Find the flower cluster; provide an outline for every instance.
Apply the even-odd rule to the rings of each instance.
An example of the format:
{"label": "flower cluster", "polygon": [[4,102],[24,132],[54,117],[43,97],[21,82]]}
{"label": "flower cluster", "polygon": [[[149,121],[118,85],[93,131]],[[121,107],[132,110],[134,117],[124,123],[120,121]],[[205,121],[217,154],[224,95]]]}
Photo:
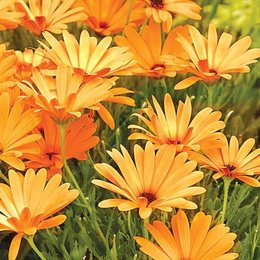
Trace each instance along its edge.
{"label": "flower cluster", "polygon": [[[197,209],[198,197],[207,191],[202,182],[205,174],[200,170],[207,169],[213,172],[213,179],[223,178],[226,195],[231,181],[235,179],[257,188],[260,183],[253,175],[260,175],[260,148],[252,150],[256,141],[250,137],[240,146],[237,136],[231,136],[229,141],[224,132],[227,123],[221,119],[222,113],[212,109],[212,92],[220,80],[230,80],[233,73],[249,73],[251,64],[255,63],[260,56],[260,48],[249,49],[252,43],[251,36],[245,36],[232,43],[233,35],[224,31],[219,38],[216,26],[211,22],[206,37],[195,27],[189,24],[174,26],[174,17],[179,15],[196,20],[202,19],[200,12],[202,8],[194,0],[105,0],[99,1],[77,0],[16,0],[6,1],[0,0],[0,30],[14,30],[19,26],[31,37],[38,40],[36,50],[29,46],[24,50],[8,49],[8,43],[0,43],[0,157],[1,177],[6,183],[0,183],[0,231],[17,233],[10,244],[9,259],[17,258],[22,236],[35,248],[31,239],[38,230],[55,227],[63,223],[67,217],[63,214],[51,217],[79,197],[87,210],[86,219],[91,213],[90,206],[66,161],[70,159],[88,160],[88,151],[96,146],[103,137],[94,135],[105,123],[112,130],[116,128],[112,103],[135,107],[134,90],[121,85],[120,76],[144,77],[163,82],[164,90],[168,87],[165,82],[166,77],[176,90],[185,89],[202,81],[208,91],[208,106],[197,112],[193,107],[193,97],[186,96],[185,101],[179,100],[177,107],[172,94],[163,94],[163,105],[154,94],[133,116],[139,121],[129,125],[129,140],[142,141],[143,146],[135,143],[132,155],[125,145],[107,152],[115,163],[96,163],[93,168],[107,180],[92,179],[92,183],[114,193],[112,197],[99,202],[99,208],[117,207],[122,212],[138,209],[140,218],[148,221],[154,212],[160,211],[173,214],[171,221],[172,233],[162,220],[145,225],[157,244],[139,236],[134,237],[143,252],[156,259],[236,259],[238,254],[229,252],[237,236],[224,225],[227,195],[225,196],[221,222],[211,228],[212,216],[197,212],[190,226],[188,218],[182,209],[191,211]],[[62,183],[62,176],[77,189],[68,190],[70,183]],[[177,75],[183,78],[178,84],[173,80]],[[76,33],[70,28],[69,23],[74,23]],[[174,215],[176,208],[180,210]]]}

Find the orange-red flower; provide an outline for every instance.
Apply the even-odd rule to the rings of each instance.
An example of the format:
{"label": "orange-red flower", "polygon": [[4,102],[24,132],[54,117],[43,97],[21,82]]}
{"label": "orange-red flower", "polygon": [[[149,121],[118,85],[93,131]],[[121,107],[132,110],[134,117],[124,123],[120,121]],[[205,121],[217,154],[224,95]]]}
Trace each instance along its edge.
{"label": "orange-red flower", "polygon": [[165,43],[162,42],[161,31],[160,25],[156,23],[153,19],[150,19],[149,25],[144,27],[140,35],[132,26],[126,26],[125,31],[124,29],[125,36],[116,36],[115,41],[119,46],[124,47],[128,47],[133,54],[137,64],[132,70],[133,74],[142,75],[146,75],[150,77],[160,78],[164,76],[173,77],[176,75],[176,70],[179,69],[179,60],[172,56],[179,52],[179,50],[183,53],[182,47],[180,45],[176,40],[177,34],[182,34],[187,35],[187,27],[183,26],[177,27],[170,33],[166,39]]}
{"label": "orange-red flower", "polygon": [[24,15],[24,13],[20,12],[16,12],[13,7],[15,0],[10,0],[6,1],[4,0],[0,0],[0,30],[14,29],[15,28],[21,23],[21,19]]}
{"label": "orange-red flower", "polygon": [[28,82],[19,85],[24,92],[29,96],[32,96],[35,101],[35,106],[39,108],[44,112],[48,114],[56,121],[63,122],[69,120],[72,116],[80,117],[84,108],[93,109],[100,109],[94,105],[102,101],[111,96],[110,90],[115,83],[114,83],[113,79],[105,79],[97,78],[85,83],[83,82],[84,76],[73,72],[73,70],[63,64],[57,67],[56,76],[53,77],[44,75],[36,69],[33,70],[33,75],[31,79],[33,83]]}
{"label": "orange-red flower", "polygon": [[145,12],[148,17],[152,16],[154,20],[158,23],[163,23],[163,27],[165,32],[169,32],[172,26],[172,20],[173,22],[172,14],[177,14],[185,16],[192,19],[199,20],[202,18],[199,14],[201,7],[192,0],[144,0],[148,5],[148,6],[145,11]]}
{"label": "orange-red flower", "polygon": [[66,216],[62,214],[52,217],[52,215],[58,212],[76,199],[79,194],[78,190],[68,190],[70,183],[65,183],[60,185],[62,179],[61,175],[54,175],[46,185],[47,173],[45,169],[41,169],[35,174],[34,170],[29,169],[24,176],[21,173],[10,170],[9,175],[10,186],[2,183],[0,185],[0,231],[14,232],[18,234],[12,240],[9,251],[9,259],[12,260],[16,259],[19,249],[21,241],[23,236],[32,236],[39,230],[50,228],[60,225],[66,220]]}
{"label": "orange-red flower", "polygon": [[[61,141],[60,130],[57,124],[53,120],[46,116],[44,116],[41,125],[38,126],[34,133],[41,134],[42,138],[37,141],[37,145],[40,151],[39,155],[25,156],[30,161],[26,161],[26,167],[36,169],[42,168],[46,168],[48,172],[48,179],[55,174],[62,174],[61,169],[63,165],[61,153]],[[66,127],[65,138],[65,159],[75,158],[79,160],[83,160],[87,159],[86,151],[92,148],[99,142],[99,138],[97,136],[93,136],[97,128],[97,125],[89,115],[85,114],[78,119],[72,122]]]}
{"label": "orange-red flower", "polygon": [[260,57],[260,49],[256,48],[248,50],[253,40],[248,36],[244,37],[231,45],[233,35],[223,32],[218,41],[218,38],[216,28],[213,24],[210,24],[208,32],[208,38],[205,38],[194,26],[189,26],[189,30],[192,42],[189,42],[183,35],[179,35],[178,40],[189,57],[190,61],[188,59],[182,71],[191,73],[194,75],[183,80],[176,85],[174,89],[182,89],[187,88],[199,81],[203,81],[208,84],[214,83],[222,77],[226,79],[231,79],[231,73],[246,73],[250,71],[248,64],[256,62],[256,59]]}
{"label": "orange-red flower", "polygon": [[[122,1],[124,0],[103,0],[95,1],[81,0],[77,1],[80,6],[84,6],[84,9],[88,17],[85,21],[88,26],[92,29],[100,34],[105,35],[110,35],[122,31],[126,24],[126,23],[131,25],[136,27],[143,23],[145,19],[144,4],[143,0],[135,0],[131,6],[131,0]],[[129,19],[127,23],[128,16],[129,14]],[[130,7],[131,9],[130,13],[129,13]]]}
{"label": "orange-red flower", "polygon": [[212,218],[210,215],[206,215],[202,212],[198,212],[193,219],[190,227],[188,219],[185,213],[181,210],[171,219],[172,233],[162,221],[154,221],[153,224],[147,224],[146,226],[149,231],[157,243],[152,242],[142,237],[133,237],[141,247],[142,251],[156,260],[181,260],[185,259],[194,260],[205,260],[236,259],[239,255],[236,253],[226,253],[233,247],[236,234],[228,232],[230,229],[223,224],[218,224],[210,228]]}
{"label": "orange-red flower", "polygon": [[87,17],[83,10],[83,7],[72,7],[76,0],[29,0],[27,5],[27,1],[23,0],[17,0],[15,5],[17,11],[23,12],[25,16],[23,17],[22,22],[22,26],[23,26],[32,32],[38,35],[45,31],[49,31],[57,34],[61,33],[63,29],[67,29],[67,23],[81,21],[85,20]]}
{"label": "orange-red flower", "polygon": [[40,138],[40,136],[36,134],[29,134],[39,123],[40,119],[37,115],[33,109],[27,109],[25,112],[24,107],[25,103],[24,100],[20,99],[14,103],[13,107],[11,107],[9,93],[4,93],[0,95],[0,156],[0,160],[19,170],[24,170],[25,167],[23,162],[21,159],[24,153],[31,154],[36,154],[40,151],[34,146],[34,142]]}
{"label": "orange-red flower", "polygon": [[260,182],[256,179],[252,177],[253,175],[260,174],[260,148],[250,152],[255,144],[255,140],[252,138],[247,139],[239,149],[238,139],[234,136],[232,136],[229,143],[225,137],[224,144],[221,148],[216,149],[203,149],[202,151],[205,155],[199,154],[191,154],[191,158],[195,160],[205,168],[207,168],[216,173],[212,176],[215,180],[221,177],[226,177],[240,180],[252,186],[258,187],[260,186]]}
{"label": "orange-red flower", "polygon": [[99,206],[103,208],[116,207],[122,211],[127,211],[138,208],[140,217],[144,219],[149,217],[153,210],[157,209],[170,212],[173,207],[191,209],[196,209],[197,205],[194,202],[190,201],[191,197],[206,192],[203,187],[192,186],[200,181],[203,177],[203,173],[199,171],[194,171],[197,165],[195,161],[186,162],[188,154],[184,152],[177,155],[175,147],[166,145],[160,147],[157,152],[154,146],[151,142],[147,142],[144,150],[139,146],[135,144],[134,151],[134,162],[125,148],[121,146],[122,153],[115,149],[108,153],[115,162],[121,173],[110,165],[105,163],[95,164],[95,169],[110,182],[99,180],[93,180],[92,183],[118,194],[125,198],[107,199],[99,203]]}
{"label": "orange-red flower", "polygon": [[102,77],[107,77],[112,75],[129,74],[129,69],[133,64],[133,54],[126,51],[126,48],[114,47],[109,48],[112,41],[112,38],[108,36],[103,39],[98,43],[96,37],[90,37],[89,33],[85,30],[82,31],[78,42],[73,34],[68,33],[65,29],[62,34],[64,41],[58,41],[54,36],[47,32],[43,33],[44,37],[51,47],[50,49],[46,44],[42,43],[40,44],[45,48],[46,52],[43,54],[57,65],[64,64],[74,69],[75,73],[84,74],[87,78],[89,75],[92,79],[96,75]]}
{"label": "orange-red flower", "polygon": [[158,147],[163,144],[174,145],[176,148],[177,152],[184,151],[189,152],[193,150],[198,152],[200,149],[221,147],[224,139],[224,135],[217,131],[225,127],[225,123],[220,120],[221,116],[221,112],[217,111],[213,112],[211,108],[207,107],[200,111],[191,121],[192,109],[190,98],[187,96],[184,104],[180,101],[176,112],[173,101],[170,95],[166,93],[164,100],[164,113],[155,97],[153,97],[154,110],[151,104],[148,101],[148,107],[141,110],[140,114],[135,113],[134,115],[141,119],[148,129],[142,127],[137,125],[130,125],[129,128],[134,129],[139,129],[145,133],[132,133],[129,137],[130,140],[139,139],[144,139],[153,142]]}

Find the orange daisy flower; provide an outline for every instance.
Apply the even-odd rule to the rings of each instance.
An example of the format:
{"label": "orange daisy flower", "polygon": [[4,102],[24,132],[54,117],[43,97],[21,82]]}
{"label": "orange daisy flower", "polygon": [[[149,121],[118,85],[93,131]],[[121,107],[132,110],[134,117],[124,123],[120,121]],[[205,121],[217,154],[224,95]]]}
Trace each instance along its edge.
{"label": "orange daisy flower", "polygon": [[90,37],[89,33],[84,29],[81,33],[79,43],[76,39],[74,35],[65,30],[62,32],[64,41],[58,41],[54,36],[47,32],[43,33],[44,37],[51,47],[50,49],[46,44],[42,43],[41,44],[47,51],[43,54],[57,65],[64,64],[74,69],[75,73],[83,74],[87,76],[90,75],[92,79],[94,75],[102,77],[107,77],[112,75],[129,74],[128,69],[134,64],[133,59],[133,54],[126,52],[126,48],[116,47],[109,48],[112,41],[112,38],[108,36],[103,39],[98,43],[96,37]]}
{"label": "orange daisy flower", "polygon": [[165,145],[160,147],[156,154],[154,145],[148,141],[144,150],[138,145],[134,145],[134,150],[135,164],[125,148],[121,145],[122,155],[118,150],[114,149],[108,153],[115,162],[123,175],[107,163],[95,164],[95,169],[103,176],[112,183],[100,180],[94,180],[91,182],[126,198],[108,199],[99,203],[99,207],[105,208],[116,207],[122,211],[128,211],[139,207],[139,216],[144,219],[148,218],[151,214],[153,210],[157,209],[170,212],[173,207],[191,209],[196,209],[198,205],[186,199],[205,192],[204,188],[195,186],[190,187],[199,182],[203,177],[203,173],[199,171],[193,172],[197,165],[195,161],[186,162],[188,157],[187,153],[181,153],[176,156],[176,150],[174,146],[169,146]]}
{"label": "orange daisy flower", "polygon": [[17,0],[15,5],[17,11],[23,12],[25,15],[22,20],[22,26],[23,26],[32,32],[38,35],[45,31],[49,31],[53,33],[60,34],[63,29],[67,29],[67,23],[81,21],[85,20],[87,17],[83,10],[83,7],[72,7],[76,0],[39,0],[37,1],[33,0],[29,0],[28,5],[26,0]]}
{"label": "orange daisy flower", "polygon": [[248,64],[255,63],[256,59],[260,57],[260,49],[256,48],[248,50],[252,42],[252,38],[248,36],[244,37],[231,45],[232,39],[232,35],[228,33],[223,33],[218,41],[218,38],[216,28],[213,24],[210,24],[208,32],[208,38],[203,37],[195,27],[189,25],[189,30],[192,41],[191,44],[183,35],[179,35],[178,39],[184,50],[185,50],[191,61],[186,61],[185,68],[181,71],[193,73],[194,76],[189,77],[178,83],[175,87],[177,90],[187,88],[199,81],[203,81],[208,84],[214,83],[220,79],[220,77],[230,80],[232,77],[230,73],[246,73],[250,71]]}
{"label": "orange daisy flower", "polygon": [[21,158],[24,153],[31,154],[36,154],[40,151],[34,146],[34,142],[40,138],[40,136],[36,134],[29,134],[39,123],[40,119],[32,108],[25,111],[24,110],[25,101],[21,99],[15,102],[12,108],[10,105],[10,98],[8,93],[4,93],[0,95],[0,156],[0,160],[19,170],[24,170],[25,166],[21,159]]}
{"label": "orange daisy flower", "polygon": [[97,78],[85,83],[83,81],[84,76],[73,72],[73,70],[64,65],[60,65],[57,69],[55,77],[46,76],[44,75],[36,69],[33,70],[33,75],[31,79],[33,83],[27,82],[19,85],[22,90],[29,96],[33,97],[35,101],[35,106],[40,108],[44,112],[50,115],[56,122],[63,122],[68,121],[72,116],[80,117],[81,113],[84,108],[93,109],[100,109],[94,106],[97,103],[111,96],[110,90],[115,83],[114,83],[113,79],[105,79]]}
{"label": "orange daisy flower", "polygon": [[0,93],[2,93],[7,88],[15,85],[14,82],[14,75],[16,71],[15,65],[16,67],[17,58],[13,50],[6,50],[6,45],[4,44],[0,44]]}
{"label": "orange daisy flower", "polygon": [[172,14],[177,14],[185,16],[192,19],[199,20],[202,18],[199,14],[201,7],[192,0],[144,0],[148,5],[148,6],[145,10],[147,17],[151,17],[152,16],[154,20],[158,23],[163,23],[163,27],[165,32],[169,32],[172,26],[172,20],[173,22]]}
{"label": "orange daisy flower", "polygon": [[79,193],[77,190],[68,190],[70,183],[65,183],[60,185],[62,179],[61,175],[54,175],[46,185],[47,173],[45,169],[41,169],[35,174],[34,170],[30,169],[23,176],[21,173],[10,170],[9,175],[10,186],[2,183],[0,185],[0,199],[1,203],[0,214],[0,231],[8,231],[18,233],[12,240],[9,251],[9,259],[16,259],[19,249],[22,237],[25,236],[32,236],[39,230],[50,228],[60,225],[66,220],[66,216],[62,214],[53,217],[51,216],[65,207],[78,197]]}
{"label": "orange daisy flower", "polygon": [[[26,168],[34,168],[32,169],[46,168],[48,172],[47,178],[49,179],[55,174],[62,174],[61,170],[63,166],[62,158],[61,153],[61,141],[60,130],[58,126],[53,120],[46,116],[44,116],[41,124],[33,133],[41,134],[42,138],[36,143],[40,151],[39,155],[25,156],[30,160],[26,162]],[[65,156],[66,160],[73,158],[75,158],[78,160],[86,160],[87,158],[86,151],[92,148],[99,142],[99,138],[97,136],[93,136],[97,128],[97,124],[93,122],[93,120],[87,113],[78,119],[72,122],[66,127],[65,138]]]}
{"label": "orange daisy flower", "polygon": [[210,215],[206,215],[202,212],[198,212],[193,219],[190,227],[188,219],[185,213],[181,210],[171,219],[172,233],[162,221],[154,221],[153,224],[146,224],[147,228],[155,240],[158,244],[152,242],[142,237],[133,237],[141,247],[142,251],[156,260],[180,260],[184,259],[195,260],[237,259],[238,255],[237,253],[226,253],[234,246],[234,241],[237,237],[235,233],[229,233],[230,229],[223,224],[218,224],[210,229],[212,218]]}
{"label": "orange daisy flower", "polygon": [[[122,31],[126,24],[128,16],[129,9],[131,4],[131,0],[122,1],[124,0],[104,0],[94,1],[82,0],[78,0],[78,3],[80,6],[84,6],[84,9],[88,17],[85,21],[88,26],[92,29],[100,34],[105,35],[110,35]],[[129,19],[128,23],[134,27],[141,25],[145,21],[144,2],[141,0],[135,0],[132,5],[131,11],[129,15]]]}
{"label": "orange daisy flower", "polygon": [[[126,26],[124,32],[125,36],[116,36],[115,41],[119,46],[124,47],[128,47],[133,54],[136,61],[137,61],[137,65],[133,67],[133,74],[138,75],[146,75],[150,77],[160,78],[165,76],[172,77],[176,76],[176,70],[179,68],[178,63],[179,60],[174,58],[173,56],[169,60],[169,55],[174,55],[180,48],[180,44],[176,40],[177,33],[187,35],[187,27],[182,26],[180,27],[176,27],[168,36],[164,44],[162,43],[161,34],[161,30],[160,25],[156,23],[153,19],[150,19],[149,26],[145,26],[140,35],[135,29],[130,26]],[[176,46],[176,52],[173,46]]]}
{"label": "orange daisy flower", "polygon": [[0,30],[4,30],[17,28],[20,23],[21,23],[21,19],[24,15],[24,13],[20,12],[15,12],[13,7],[15,0],[10,0],[6,1],[4,0],[0,0]]}
{"label": "orange daisy flower", "polygon": [[237,179],[246,183],[251,186],[258,187],[260,186],[260,182],[251,176],[256,174],[260,174],[260,148],[257,149],[250,153],[255,143],[255,139],[250,138],[244,142],[240,149],[238,139],[234,136],[232,136],[229,143],[225,137],[224,141],[224,145],[220,148],[216,149],[203,149],[202,151],[205,155],[199,154],[195,154],[191,153],[191,158],[195,160],[205,168],[209,169],[216,173],[213,176],[214,180],[225,176],[233,179]]}
{"label": "orange daisy flower", "polygon": [[[131,125],[127,128],[136,129],[140,129],[146,133],[133,133],[129,136],[128,140],[143,139],[148,140],[154,143],[158,147],[163,144],[174,145],[176,148],[177,152],[185,151],[189,153],[191,150],[198,151],[201,149],[221,147],[223,143],[224,135],[217,131],[225,127],[225,123],[220,120],[221,116],[221,112],[217,111],[213,112],[211,108],[207,107],[202,110],[191,121],[192,108],[190,99],[187,95],[185,103],[180,101],[176,112],[173,101],[170,95],[167,93],[164,99],[164,113],[155,97],[153,97],[154,110],[151,104],[148,101],[148,107],[141,110],[141,114],[133,114],[142,120],[149,130],[137,125]],[[147,117],[143,116],[142,114],[146,115]]]}
{"label": "orange daisy flower", "polygon": [[32,74],[33,68],[37,68],[40,70],[48,70],[55,69],[56,65],[51,62],[50,60],[45,57],[44,57],[42,49],[39,48],[35,50],[35,52],[31,49],[25,49],[23,52],[19,51],[15,51],[15,55],[16,55],[18,59],[16,63],[16,75],[15,73],[16,78],[20,81],[25,80],[30,80],[30,78]]}

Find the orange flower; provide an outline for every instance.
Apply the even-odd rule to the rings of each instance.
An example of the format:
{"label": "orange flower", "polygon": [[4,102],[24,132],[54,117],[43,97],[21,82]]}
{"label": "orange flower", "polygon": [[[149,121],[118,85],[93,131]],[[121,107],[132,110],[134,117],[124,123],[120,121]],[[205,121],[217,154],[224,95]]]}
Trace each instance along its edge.
{"label": "orange flower", "polygon": [[21,23],[21,19],[24,15],[24,13],[20,12],[15,12],[12,7],[15,1],[16,0],[10,0],[6,1],[4,0],[0,0],[0,30],[14,29],[15,28]]}
{"label": "orange flower", "polygon": [[[126,26],[124,32],[126,36],[116,36],[115,41],[119,46],[124,47],[128,47],[133,54],[137,64],[133,69],[133,74],[146,75],[150,77],[160,78],[164,76],[173,77],[176,75],[176,71],[179,67],[178,64],[178,60],[171,56],[171,62],[169,62],[169,55],[173,55],[180,50],[180,44],[176,40],[177,33],[186,35],[187,27],[182,26],[180,27],[176,27],[168,36],[164,44],[162,43],[161,34],[161,30],[160,25],[156,23],[153,19],[150,19],[149,26],[145,26],[140,36],[135,29],[130,26]],[[174,45],[177,49],[175,51]]]}
{"label": "orange flower", "polygon": [[138,145],[134,145],[134,150],[135,164],[125,148],[121,145],[122,155],[118,150],[114,149],[108,153],[115,162],[122,174],[121,176],[118,171],[108,164],[104,163],[99,164],[95,164],[95,169],[103,176],[108,179],[111,183],[100,180],[93,180],[92,183],[116,193],[126,198],[108,199],[99,203],[99,207],[105,208],[112,207],[117,207],[122,211],[128,211],[139,207],[139,216],[144,219],[149,217],[154,209],[170,212],[173,207],[191,209],[196,209],[197,205],[195,203],[185,199],[205,192],[204,188],[195,186],[190,187],[199,182],[203,177],[203,173],[199,171],[192,172],[198,164],[194,161],[186,162],[188,156],[186,152],[176,155],[176,150],[174,146],[169,146],[165,145],[160,147],[156,154],[154,145],[148,141],[144,150]]}
{"label": "orange flower", "polygon": [[[221,112],[217,111],[213,112],[211,108],[207,107],[202,110],[195,116],[190,123],[192,111],[190,98],[187,96],[185,103],[180,101],[176,112],[173,101],[170,95],[166,93],[164,100],[164,113],[157,100],[153,97],[154,110],[151,104],[148,101],[148,107],[141,110],[140,114],[133,114],[142,120],[149,129],[148,131],[144,128],[137,125],[130,125],[128,128],[140,129],[146,133],[134,133],[130,135],[128,139],[132,140],[139,139],[144,139],[153,142],[158,147],[163,144],[174,145],[176,148],[177,152],[184,151],[190,152],[191,150],[198,151],[201,149],[219,147],[223,144],[224,136],[222,133],[216,132],[225,127],[225,123],[219,120],[221,116]],[[148,118],[144,117],[142,114],[143,112]]]}
{"label": "orange flower", "polygon": [[218,224],[210,229],[212,218],[210,215],[206,215],[202,212],[198,212],[193,219],[190,227],[186,214],[181,210],[171,219],[172,233],[162,221],[154,221],[153,224],[147,224],[146,226],[158,245],[142,237],[134,237],[137,243],[141,246],[141,250],[156,260],[180,260],[184,259],[195,260],[237,259],[238,255],[237,253],[226,253],[234,246],[234,241],[237,237],[235,233],[229,233],[230,229],[223,224]]}
{"label": "orange flower", "polygon": [[16,259],[19,249],[22,237],[25,236],[32,236],[39,230],[55,227],[63,223],[66,219],[66,215],[58,215],[52,218],[51,216],[59,211],[76,199],[79,194],[78,190],[68,190],[70,183],[65,183],[60,185],[62,179],[61,175],[54,175],[46,185],[47,173],[45,169],[41,169],[35,174],[34,170],[29,169],[24,176],[18,172],[11,170],[9,172],[9,176],[10,186],[0,183],[0,199],[1,203],[0,216],[0,231],[16,232],[17,234],[12,240],[9,251],[9,259]]}
{"label": "orange flower", "polygon": [[216,149],[203,149],[202,151],[205,155],[199,154],[191,154],[191,158],[196,161],[204,167],[216,172],[213,176],[214,180],[225,176],[229,178],[238,179],[252,186],[256,187],[260,187],[260,183],[257,179],[250,177],[256,174],[260,174],[260,148],[257,149],[250,153],[256,141],[252,138],[247,139],[239,149],[238,139],[234,136],[232,136],[229,143],[225,137],[224,141],[224,145],[220,148]]}
{"label": "orange flower", "polygon": [[14,79],[13,77],[16,71],[15,65],[16,67],[17,58],[13,50],[6,50],[6,45],[4,44],[0,44],[0,93],[3,93],[1,92],[6,90],[5,89],[11,86],[14,86]]}
{"label": "orange flower", "polygon": [[35,52],[34,53],[32,49],[25,49],[23,52],[19,51],[15,51],[15,55],[16,55],[18,59],[16,63],[16,78],[21,81],[22,80],[30,80],[30,78],[32,74],[33,68],[37,68],[41,70],[45,69],[46,70],[51,69],[55,69],[56,67],[50,60],[45,57],[44,56],[41,49],[39,48],[35,50]]}
{"label": "orange flower", "polygon": [[175,89],[183,89],[189,87],[198,81],[203,81],[208,84],[216,82],[222,77],[229,80],[232,77],[230,73],[246,73],[250,71],[250,68],[246,65],[256,62],[256,59],[260,57],[260,49],[258,48],[248,50],[253,40],[248,36],[244,37],[231,45],[232,39],[232,35],[224,32],[218,40],[216,28],[213,24],[210,24],[208,32],[208,39],[201,35],[199,31],[194,26],[189,26],[189,30],[192,41],[191,44],[183,35],[179,35],[178,39],[184,50],[185,50],[191,61],[186,61],[185,68],[181,71],[193,73],[194,76],[189,77],[178,83],[175,87]]}
{"label": "orange flower", "polygon": [[163,27],[165,32],[169,32],[172,26],[172,14],[177,14],[185,16],[192,19],[199,20],[201,19],[201,17],[198,13],[200,12],[201,8],[201,7],[192,0],[144,0],[148,5],[148,6],[145,11],[146,15],[150,18],[152,16],[154,20],[158,23],[164,22],[163,23]]}
{"label": "orange flower", "polygon": [[23,26],[32,32],[38,35],[45,31],[49,31],[57,34],[61,33],[63,29],[67,29],[67,23],[81,21],[85,20],[87,17],[83,11],[83,7],[72,7],[72,6],[76,0],[39,0],[37,1],[33,0],[29,0],[29,7],[26,0],[17,0],[15,5],[17,11],[23,12],[25,15],[22,21],[22,26]]}
{"label": "orange flower", "polygon": [[44,112],[50,115],[55,121],[60,122],[68,121],[72,116],[80,117],[81,113],[84,108],[99,109],[93,105],[111,96],[110,90],[115,83],[114,83],[113,79],[105,79],[97,78],[85,83],[83,81],[84,76],[73,72],[73,70],[64,65],[60,65],[57,69],[56,76],[52,77],[44,75],[36,69],[33,70],[33,75],[31,79],[33,84],[26,82],[26,84],[18,84],[27,95],[34,97],[36,107],[38,107]]}
{"label": "orange flower", "polygon": [[24,112],[24,100],[20,99],[16,101],[12,108],[10,105],[10,98],[8,93],[4,93],[0,95],[0,156],[0,160],[6,163],[19,170],[24,170],[25,166],[21,159],[24,153],[31,154],[36,154],[40,151],[34,146],[34,142],[40,138],[40,136],[36,134],[28,134],[40,123],[40,119],[37,115],[33,109],[28,109]]}
{"label": "orange flower", "polygon": [[[128,18],[128,14],[131,3],[131,0],[122,1],[124,0],[104,0],[94,1],[82,0],[78,0],[78,4],[81,6],[84,6],[84,9],[88,17],[85,22],[92,29],[100,34],[105,35],[110,35],[122,31],[126,24]],[[144,6],[144,2],[141,0],[135,0],[133,3],[130,14],[128,24],[136,27],[143,23],[145,19]]]}
{"label": "orange flower", "polygon": [[94,37],[90,37],[89,33],[84,29],[81,33],[79,43],[76,39],[74,35],[65,30],[62,32],[64,41],[58,41],[54,36],[47,32],[43,33],[44,37],[51,46],[50,48],[42,42],[41,44],[46,50],[45,56],[47,57],[57,65],[64,64],[73,68],[75,72],[86,76],[91,76],[91,78],[96,75],[102,77],[107,77],[112,75],[129,74],[128,68],[133,65],[133,54],[126,52],[126,48],[116,47],[109,48],[112,41],[112,38],[108,36],[103,39],[97,44],[97,39]]}
{"label": "orange flower", "polygon": [[[43,167],[47,169],[48,173],[48,179],[55,174],[62,174],[61,169],[63,165],[61,153],[61,143],[60,130],[57,124],[54,123],[49,117],[45,116],[42,121],[42,123],[34,132],[42,135],[42,139],[36,142],[39,148],[41,154],[37,155],[25,156],[30,160],[26,162],[26,168],[38,169]],[[86,151],[92,148],[99,142],[99,138],[93,135],[97,128],[97,126],[89,115],[85,114],[78,119],[72,122],[66,127],[65,140],[65,156],[66,160],[71,158],[75,158],[79,160],[83,160],[87,159]]]}

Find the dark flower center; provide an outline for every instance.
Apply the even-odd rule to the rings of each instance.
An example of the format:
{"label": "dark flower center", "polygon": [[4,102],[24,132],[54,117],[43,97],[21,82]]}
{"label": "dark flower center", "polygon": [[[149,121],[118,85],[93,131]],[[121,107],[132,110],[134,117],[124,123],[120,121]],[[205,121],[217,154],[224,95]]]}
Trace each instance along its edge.
{"label": "dark flower center", "polygon": [[226,165],[226,167],[230,170],[228,171],[232,171],[236,169],[236,167],[232,165]]}
{"label": "dark flower center", "polygon": [[50,153],[46,153],[46,154],[51,162],[52,159],[52,156],[56,155],[56,153],[52,152],[48,152]]}
{"label": "dark flower center", "polygon": [[163,64],[154,64],[151,68],[151,70],[154,70],[158,68],[163,70],[167,67]]}
{"label": "dark flower center", "polygon": [[147,199],[148,203],[149,204],[155,200],[156,200],[156,196],[153,194],[148,192],[144,192],[139,196],[144,197]]}
{"label": "dark flower center", "polygon": [[100,22],[99,25],[100,28],[104,29],[108,28],[108,24],[105,22]]}
{"label": "dark flower center", "polygon": [[216,76],[217,72],[215,69],[209,69],[210,74],[211,73],[214,73]]}
{"label": "dark flower center", "polygon": [[164,5],[163,0],[151,0],[150,2],[152,7],[155,8],[160,9],[164,7]]}
{"label": "dark flower center", "polygon": [[237,168],[236,167],[232,165],[231,165],[228,164],[224,166],[226,167],[222,169],[224,170],[222,170],[225,175],[229,177],[233,177],[234,173],[233,171]]}

